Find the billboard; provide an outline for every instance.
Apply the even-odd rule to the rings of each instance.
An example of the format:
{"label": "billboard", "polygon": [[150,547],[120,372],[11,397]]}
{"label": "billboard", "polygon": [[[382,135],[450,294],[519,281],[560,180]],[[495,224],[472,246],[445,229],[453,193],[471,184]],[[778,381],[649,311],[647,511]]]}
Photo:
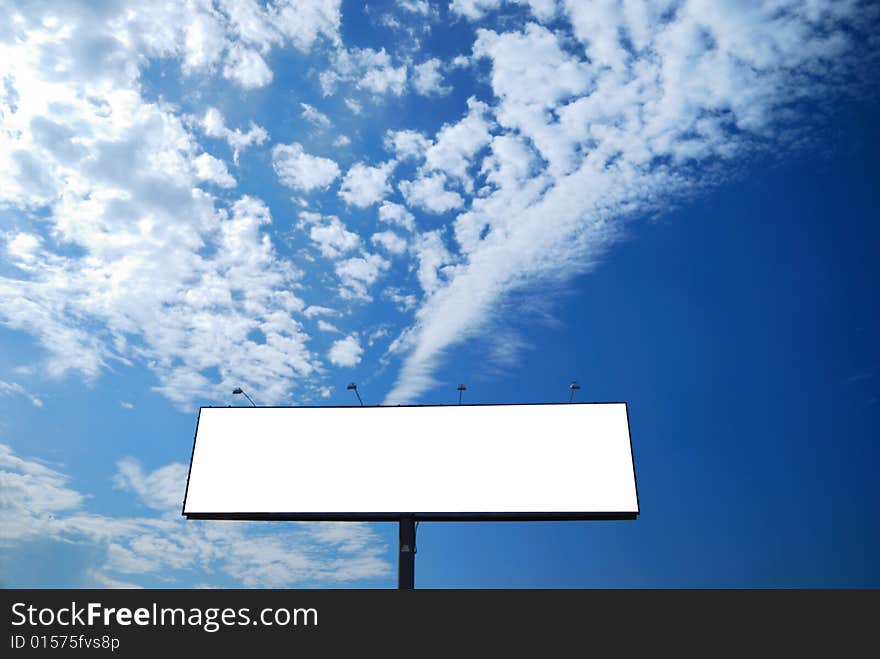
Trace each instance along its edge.
{"label": "billboard", "polygon": [[345,407],[205,407],[200,410],[182,514],[194,519],[293,520],[395,520],[408,515],[418,520],[452,520],[635,519],[639,509],[626,403],[578,403],[570,404]]}

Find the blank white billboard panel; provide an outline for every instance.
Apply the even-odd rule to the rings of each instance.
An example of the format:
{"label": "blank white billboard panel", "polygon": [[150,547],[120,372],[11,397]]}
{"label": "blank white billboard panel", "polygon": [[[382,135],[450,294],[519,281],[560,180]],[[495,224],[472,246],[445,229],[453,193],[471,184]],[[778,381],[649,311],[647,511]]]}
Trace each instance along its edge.
{"label": "blank white billboard panel", "polygon": [[569,519],[634,518],[639,512],[626,406],[622,403],[599,404],[358,407],[201,408],[183,510],[185,516],[197,518],[262,519],[394,519],[413,513],[417,519]]}

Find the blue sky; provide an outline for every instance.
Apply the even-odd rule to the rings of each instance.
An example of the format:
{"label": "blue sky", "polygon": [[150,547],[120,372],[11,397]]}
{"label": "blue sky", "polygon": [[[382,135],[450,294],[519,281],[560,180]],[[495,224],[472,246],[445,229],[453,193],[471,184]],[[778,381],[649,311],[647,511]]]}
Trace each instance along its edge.
{"label": "blue sky", "polygon": [[395,525],[186,523],[178,515],[198,406],[242,403],[230,391],[239,385],[262,404],[350,404],[345,384],[354,379],[367,403],[453,403],[461,381],[471,403],[565,401],[569,380],[582,382],[582,400],[628,400],[643,514],[633,523],[423,524],[419,531],[417,586],[878,586],[877,431],[880,414],[877,188],[876,9],[860,2],[503,2],[496,0],[262,3],[239,1],[147,8],[141,3],[10,3],[0,35],[0,582],[12,586],[116,586],[391,587],[397,582]]}

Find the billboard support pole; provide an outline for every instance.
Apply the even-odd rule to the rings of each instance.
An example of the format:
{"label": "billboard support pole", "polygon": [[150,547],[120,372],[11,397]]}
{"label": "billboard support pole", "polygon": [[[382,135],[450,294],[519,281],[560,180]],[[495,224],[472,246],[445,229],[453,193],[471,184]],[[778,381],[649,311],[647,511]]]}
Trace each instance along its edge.
{"label": "billboard support pole", "polygon": [[398,567],[398,589],[405,590],[409,590],[414,589],[415,555],[416,551],[416,537],[415,520],[413,516],[404,516],[399,519],[399,544]]}

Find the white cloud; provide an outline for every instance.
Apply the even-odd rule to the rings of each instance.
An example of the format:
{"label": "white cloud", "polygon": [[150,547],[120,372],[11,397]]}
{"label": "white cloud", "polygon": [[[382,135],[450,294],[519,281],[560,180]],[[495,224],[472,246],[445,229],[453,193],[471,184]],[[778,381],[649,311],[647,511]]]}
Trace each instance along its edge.
{"label": "white cloud", "polygon": [[227,45],[224,27],[214,15],[198,12],[191,19],[184,32],[184,53],[182,65],[182,69],[185,74],[191,74],[212,69],[220,59],[224,49]]}
{"label": "white cloud", "polygon": [[43,407],[43,401],[30,393],[21,385],[17,383],[0,380],[0,396],[6,396],[19,395],[26,398],[36,407]]}
{"label": "white cloud", "polygon": [[370,302],[371,298],[368,293],[369,288],[391,264],[378,254],[365,254],[360,257],[354,257],[338,262],[335,267],[335,271],[340,280],[340,293],[344,298],[357,299]]}
{"label": "white cloud", "polygon": [[294,142],[288,145],[284,144],[275,145],[272,152],[272,159],[273,167],[281,183],[287,186],[304,192],[308,192],[316,189],[326,189],[339,176],[340,172],[338,165],[331,159],[312,155],[305,152],[301,144]]}
{"label": "white cloud", "polygon": [[471,20],[476,20],[482,18],[485,13],[498,8],[502,4],[502,0],[452,0],[450,7],[450,11],[461,15]]}
{"label": "white cloud", "polygon": [[422,95],[428,96],[433,95],[445,95],[452,91],[451,87],[443,84],[443,75],[441,71],[442,62],[436,58],[431,58],[413,68],[413,86],[416,92]]}
{"label": "white cloud", "polygon": [[402,311],[409,311],[415,308],[418,303],[418,299],[414,294],[406,293],[395,287],[385,288],[383,292],[383,297],[387,298],[393,303]]}
{"label": "white cloud", "polygon": [[288,43],[306,53],[321,36],[333,43],[339,43],[339,0],[302,0],[292,3],[288,0],[277,0],[265,6],[252,2],[224,2],[220,12],[209,2],[177,3],[106,3],[83,12],[81,3],[69,2],[60,7],[56,5],[34,6],[16,14],[18,18],[10,29],[28,37],[19,42],[26,49],[35,44],[51,54],[57,46],[67,55],[57,72],[86,71],[96,75],[112,77],[115,84],[133,79],[140,65],[151,58],[179,59],[184,76],[215,75],[220,64],[223,76],[247,88],[266,85],[273,77],[263,57],[274,46],[284,46]]}
{"label": "white cloud", "polygon": [[497,10],[506,2],[510,4],[527,5],[534,17],[542,21],[549,21],[557,14],[557,0],[452,0],[450,11],[461,15],[472,21],[483,18],[486,13]]}
{"label": "white cloud", "polygon": [[[268,140],[263,127],[230,129],[214,107],[198,118],[184,116],[141,77],[156,62],[178,62],[189,104],[229,77],[240,87],[231,101],[247,108],[263,95],[247,91],[271,80],[275,49],[291,46],[331,60],[319,81],[329,94],[339,86],[352,113],[377,95],[399,94],[422,77],[409,67],[434,55],[412,50],[349,49],[340,42],[340,2],[293,2],[178,3],[102,4],[86,13],[78,3],[35,4],[9,22],[0,44],[0,200],[8,227],[0,238],[6,263],[0,281],[0,322],[14,330],[31,333],[42,350],[44,372],[53,377],[73,372],[92,380],[114,363],[145,365],[157,377],[160,391],[180,405],[225,395],[229,381],[254,387],[265,401],[287,401],[296,381],[320,369],[300,322],[306,304],[298,295],[326,299],[272,243],[272,215],[264,202],[211,188],[235,183],[224,162],[208,155],[189,130],[227,141],[237,164],[239,151]],[[456,0],[452,11],[470,18],[513,8],[476,32],[471,58],[461,55],[446,66],[486,65],[491,92],[480,83],[466,116],[441,128],[432,140],[398,120],[396,100],[377,110],[370,123],[386,133],[386,146],[407,173],[398,187],[409,206],[437,214],[457,210],[448,244],[426,245],[407,235],[425,297],[406,336],[406,362],[391,400],[417,396],[446,350],[499,316],[500,304],[510,292],[582,273],[618,237],[625,217],[653,212],[708,183],[719,163],[760,145],[780,152],[786,131],[802,122],[799,108],[818,98],[833,99],[834,86],[852,73],[843,54],[851,40],[875,31],[876,19],[850,2],[624,2],[530,1],[527,8],[490,0]],[[301,192],[328,188],[341,173],[334,160],[312,156],[297,144],[276,146],[273,163],[283,183]],[[343,296],[364,299],[389,264],[383,257],[328,238]],[[390,173],[379,186],[346,186],[346,194],[368,206],[389,196]],[[404,207],[387,201],[378,208],[379,220],[412,231],[415,219]],[[415,292],[392,287],[381,294],[402,307],[415,308]],[[296,203],[320,210],[323,199],[297,194]],[[376,144],[353,116],[358,143]],[[319,214],[306,231],[331,224]],[[414,0],[404,10],[424,8]]]}
{"label": "white cloud", "polygon": [[328,221],[329,221],[336,216],[330,215],[324,215],[315,211],[305,210],[308,206],[308,202],[300,204],[304,209],[299,212],[298,215],[299,221],[297,225],[300,229],[310,225],[319,225]]}
{"label": "white cloud", "polygon": [[233,80],[245,88],[254,88],[266,86],[272,81],[274,75],[258,51],[236,44],[230,48],[223,72],[223,77]]}
{"label": "white cloud", "polygon": [[489,183],[500,189],[511,190],[530,178],[535,162],[534,153],[522,138],[509,134],[493,137],[491,144],[491,153],[482,161],[481,172]]}
{"label": "white cloud", "polygon": [[[807,10],[798,2],[719,3],[696,0],[679,3],[586,3],[570,0],[554,8],[550,3],[530,2],[531,11],[541,20],[562,11],[586,56],[573,46],[564,28],[547,29],[533,22],[518,29],[504,23],[505,31],[478,29],[472,55],[490,64],[495,128],[479,173],[487,182],[455,221],[455,237],[464,259],[435,280],[430,267],[419,280],[432,292],[416,312],[415,323],[394,342],[396,353],[405,355],[403,367],[386,403],[412,401],[431,384],[442,355],[465,337],[497,326],[499,304],[513,292],[543,284],[546,288],[586,270],[619,238],[626,218],[654,213],[711,181],[721,164],[763,141],[778,151],[788,130],[802,118],[792,104],[827,97],[833,90],[829,81],[846,79],[846,64],[841,55],[862,14],[853,5],[821,2]],[[407,203],[430,210],[462,207],[464,199],[432,202],[446,191],[443,180],[418,179],[399,183]],[[456,0],[451,9],[473,19],[500,6],[499,2]],[[442,170],[462,171],[444,157]]]}
{"label": "white cloud", "polygon": [[419,282],[426,295],[431,295],[442,285],[440,275],[444,267],[450,265],[452,261],[451,255],[443,243],[441,231],[436,230],[418,236],[413,246],[413,251],[419,264],[417,273]]}
{"label": "white cloud", "polygon": [[126,401],[120,401],[119,403],[122,408],[129,410],[134,409],[135,405],[131,403]]}
{"label": "white cloud", "polygon": [[117,465],[117,473],[114,477],[114,485],[118,488],[135,493],[142,501],[146,505],[156,510],[167,511],[182,508],[183,498],[180,484],[185,483],[188,473],[188,466],[180,463],[169,464],[149,473],[145,473],[140,462],[130,457],[119,461]]}
{"label": "white cloud", "polygon": [[361,104],[354,99],[350,98],[345,98],[344,102],[351,112],[356,115],[360,115],[363,109]]}
{"label": "white cloud", "polygon": [[386,328],[380,327],[375,330],[369,334],[368,339],[368,346],[372,347],[374,343],[380,339],[388,336],[389,332]]}
{"label": "white cloud", "polygon": [[383,48],[373,59],[374,63],[361,78],[357,84],[358,87],[380,95],[388,92],[398,96],[403,93],[407,77],[406,65],[396,67],[392,66]]}
{"label": "white cloud", "polygon": [[350,168],[340,185],[339,195],[349,204],[359,207],[365,207],[380,201],[392,190],[388,179],[396,164],[393,160],[374,167],[368,166],[363,163],[357,163]]}
{"label": "white cloud", "polygon": [[402,95],[406,79],[406,67],[393,68],[389,67],[386,68],[378,68],[370,70],[362,79],[358,86],[378,94],[383,94],[389,91],[396,95]]}
{"label": "white cloud", "polygon": [[302,108],[301,117],[318,128],[325,129],[332,125],[331,119],[311,105],[301,102],[300,105]]}
{"label": "white cloud", "polygon": [[337,147],[341,147],[348,146],[351,142],[350,138],[344,134],[340,134],[333,140],[333,145]]}
{"label": "white cloud", "polygon": [[[547,112],[561,101],[573,97],[590,98],[588,91],[594,81],[594,69],[589,62],[581,61],[565,51],[554,33],[536,24],[528,24],[523,32],[499,34],[485,30],[478,30],[478,36],[474,46],[474,57],[489,58],[493,63],[491,78],[494,92],[501,100],[495,112],[498,122],[507,128],[518,131],[532,140],[540,153],[550,164],[550,171],[555,174],[569,172],[575,161],[577,143],[572,141],[561,127],[552,121]],[[571,128],[579,132],[584,130],[582,123]],[[584,135],[580,138],[586,141],[590,136]]]}
{"label": "white cloud", "polygon": [[336,326],[322,319],[319,319],[317,325],[319,330],[325,332],[335,333],[339,333],[340,331]]}
{"label": "white cloud", "polygon": [[313,226],[309,232],[309,237],[318,247],[322,255],[327,258],[334,259],[339,258],[342,254],[352,251],[360,245],[360,239],[358,235],[347,230],[345,226],[338,218],[331,216],[327,222]]}
{"label": "white cloud", "polygon": [[[46,218],[63,243],[76,246],[83,255],[59,253],[42,241],[34,250],[35,259],[19,262],[30,269],[28,279],[0,277],[0,315],[9,326],[35,334],[47,354],[44,371],[52,377],[76,370],[88,379],[96,377],[110,360],[142,360],[158,375],[158,390],[183,406],[194,398],[211,399],[226,388],[225,377],[241,381],[238,375],[249,361],[248,376],[270,398],[283,399],[294,375],[310,373],[313,369],[303,333],[292,316],[303,304],[288,289],[297,272],[277,256],[260,227],[270,223],[268,209],[255,199],[243,197],[225,209],[216,209],[209,197],[196,187],[196,147],[179,122],[156,106],[142,104],[136,95],[121,93],[107,98],[120,104],[112,115],[94,113],[89,103],[67,112],[72,119],[90,122],[92,132],[104,138],[82,147],[93,154],[86,166],[44,155],[45,165],[52,173],[49,186],[39,193],[52,212]],[[28,203],[25,188],[3,187],[8,204]],[[267,336],[265,345],[252,344],[245,337],[255,327]],[[220,370],[220,380],[209,378],[202,372],[213,367]],[[248,290],[236,300],[233,294],[246,281]],[[211,257],[198,254],[204,246],[211,246]],[[83,331],[84,318],[97,329]],[[29,123],[27,117],[14,116],[11,121]],[[21,130],[19,139],[28,139],[29,133]],[[18,111],[41,111],[23,106]]]}
{"label": "white cloud", "polygon": [[339,315],[338,311],[334,309],[315,305],[311,305],[304,310],[303,314],[305,317],[310,319],[320,315],[327,315],[332,316]]}
{"label": "white cloud", "polygon": [[386,27],[393,29],[402,29],[403,26],[400,20],[396,17],[390,14],[384,14],[380,19],[380,23]]}
{"label": "white cloud", "polygon": [[68,477],[37,461],[23,459],[16,455],[8,445],[0,443],[0,483],[4,495],[0,503],[0,548],[10,546],[16,541],[37,538],[46,533],[55,516],[79,508],[85,499],[81,494],[67,487]]}
{"label": "white cloud", "polygon": [[274,45],[282,45],[289,41],[297,50],[308,53],[319,39],[324,38],[332,44],[339,43],[340,9],[340,0],[276,0],[266,3],[260,3],[249,0],[225,1],[221,3],[223,13],[213,12],[213,16],[227,15],[229,24],[227,28],[228,36],[264,52]]}
{"label": "white cloud", "polygon": [[236,180],[232,177],[223,161],[216,158],[207,153],[202,153],[194,159],[193,163],[195,168],[195,176],[200,181],[211,183],[226,188],[231,188],[237,185]]}
{"label": "white cloud", "polygon": [[384,201],[378,210],[378,217],[380,221],[390,224],[398,226],[408,231],[413,231],[415,227],[414,216],[402,205],[387,201]]}
{"label": "white cloud", "polygon": [[[370,48],[358,48],[348,49],[342,48],[334,51],[332,59],[333,68],[325,71],[319,76],[323,94],[327,96],[334,94],[339,83],[347,83],[378,96],[388,93],[399,96],[405,90],[407,78],[407,67],[405,63],[395,66],[392,57],[383,48],[377,51]],[[360,103],[348,96],[345,102],[354,114],[360,114]]]}
{"label": "white cloud", "polygon": [[423,15],[427,15],[430,13],[431,9],[430,3],[426,0],[397,0],[397,5],[402,9],[409,12]]}
{"label": "white cloud", "polygon": [[441,214],[461,207],[464,203],[463,197],[456,192],[445,189],[446,177],[442,174],[436,173],[410,181],[403,181],[399,183],[400,190],[409,205],[418,207],[435,214]]}
{"label": "white cloud", "polygon": [[[306,335],[294,317],[305,305],[291,292],[299,271],[276,253],[266,230],[272,218],[264,204],[249,196],[222,202],[199,188],[198,166],[217,178],[216,162],[196,160],[204,153],[172,106],[143,99],[137,69],[150,57],[175,55],[182,47],[173,30],[187,22],[147,16],[135,10],[123,16],[76,13],[71,2],[53,7],[65,29],[43,28],[37,7],[16,27],[17,39],[0,43],[0,65],[15,61],[15,68],[3,68],[4,100],[11,89],[21,100],[3,106],[4,122],[0,151],[14,156],[0,159],[0,200],[10,217],[23,220],[38,205],[42,210],[38,241],[12,240],[10,266],[0,278],[0,319],[8,328],[33,334],[44,358],[40,368],[50,378],[73,372],[91,381],[113,362],[149,367],[158,381],[156,389],[180,406],[225,396],[229,381],[253,386],[268,400],[286,400],[294,381],[315,370]],[[64,73],[42,65],[53,52],[65,53]],[[223,134],[223,122],[213,115],[207,125],[212,132]],[[246,339],[254,329],[266,339],[259,344]],[[157,13],[190,9],[156,5]],[[100,66],[88,59],[100,44]],[[111,17],[117,32],[106,38]]]}
{"label": "white cloud", "polygon": [[255,47],[259,50],[264,51],[281,42],[281,36],[275,28],[268,13],[264,11],[262,6],[258,3],[245,0],[237,2],[222,2],[222,11],[229,19],[230,36],[248,45]]}
{"label": "white cloud", "polygon": [[473,185],[467,171],[476,153],[491,140],[490,130],[493,123],[486,117],[488,106],[472,97],[467,100],[468,112],[458,123],[443,126],[437,134],[434,142],[425,152],[425,161],[421,171],[441,171],[461,182],[467,191],[471,192]]}
{"label": "white cloud", "polygon": [[402,160],[411,158],[418,160],[422,159],[431,143],[422,133],[414,130],[390,130],[385,133],[384,142],[385,149],[393,152],[396,158]]}
{"label": "white cloud", "polygon": [[6,250],[13,262],[18,262],[19,267],[25,270],[29,269],[39,253],[42,245],[42,239],[37,235],[19,232],[7,238]]}
{"label": "white cloud", "polygon": [[391,254],[399,255],[405,253],[407,246],[407,241],[391,230],[376,233],[371,236],[371,242],[382,247]]}
{"label": "white cloud", "polygon": [[325,97],[335,95],[337,84],[344,78],[338,72],[330,69],[323,71],[319,76],[319,81],[322,91],[322,95]]}
{"label": "white cloud", "polygon": [[239,129],[231,129],[226,126],[222,113],[214,107],[209,107],[202,118],[196,119],[195,122],[208,136],[225,140],[233,151],[233,162],[238,165],[240,152],[251,145],[260,145],[268,139],[268,132],[262,127],[251,121],[248,131],[244,132]]}
{"label": "white cloud", "polygon": [[340,44],[339,31],[341,19],[340,8],[341,0],[275,0],[270,12],[271,19],[280,33],[289,38],[294,46],[302,52],[310,52],[316,41],[323,37],[334,44]]}
{"label": "white cloud", "polygon": [[328,358],[331,363],[338,366],[347,367],[352,367],[360,363],[363,351],[359,339],[356,334],[352,334],[344,338],[336,341],[332,345],[328,353]]}
{"label": "white cloud", "polygon": [[96,514],[84,508],[89,498],[71,487],[69,476],[35,460],[18,457],[7,445],[0,444],[0,485],[4,495],[0,504],[0,549],[9,556],[35,542],[85,547],[93,558],[82,574],[68,573],[70,581],[61,585],[88,587],[133,587],[144,579],[185,586],[196,580],[208,586],[213,579],[231,579],[240,586],[254,588],[339,584],[390,576],[391,568],[384,556],[387,548],[368,525],[355,523],[309,523],[269,526],[243,522],[201,522],[181,519],[179,512],[186,481],[186,464],[170,464],[147,473],[137,460],[124,457],[113,480],[121,490],[133,493],[141,503],[156,513],[130,517]]}
{"label": "white cloud", "polygon": [[504,228],[496,219],[503,217],[515,217],[533,202],[550,183],[549,176],[537,170],[537,161],[533,152],[522,138],[509,134],[494,137],[491,144],[491,153],[484,158],[480,171],[488,184],[481,192],[484,196],[473,200],[471,208],[457,216],[454,223],[455,238],[462,254],[469,254],[479,247],[490,234],[493,227]]}

